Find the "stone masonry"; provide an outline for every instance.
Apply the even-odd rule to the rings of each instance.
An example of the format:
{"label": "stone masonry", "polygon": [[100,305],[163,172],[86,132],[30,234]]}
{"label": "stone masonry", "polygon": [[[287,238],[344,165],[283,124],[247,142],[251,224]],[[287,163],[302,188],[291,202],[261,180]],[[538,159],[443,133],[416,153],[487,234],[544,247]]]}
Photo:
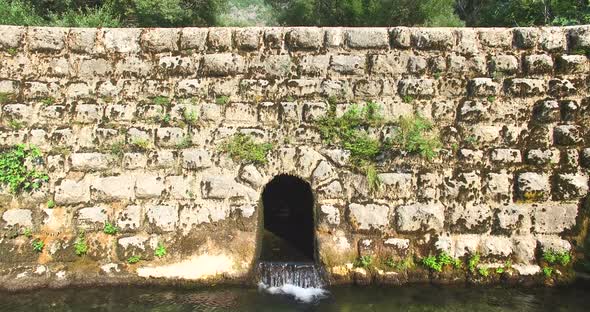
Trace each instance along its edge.
{"label": "stone masonry", "polygon": [[[555,28],[474,29],[402,28],[193,28],[171,29],[81,29],[0,26],[0,146],[3,150],[21,142],[37,145],[44,155],[37,165],[51,178],[36,192],[13,195],[5,185],[0,186],[0,289],[73,283],[142,280],[149,277],[201,281],[246,281],[255,263],[261,190],[276,174],[293,174],[309,182],[315,195],[317,250],[332,283],[372,279],[364,269],[353,268],[352,262],[361,254],[400,259],[408,255],[418,258],[444,251],[457,258],[478,252],[482,257],[482,265],[493,266],[511,259],[518,275],[540,275],[539,254],[545,250],[574,252],[588,195],[590,168],[590,111],[589,74],[590,26]],[[336,113],[341,114],[354,103],[377,102],[388,120],[419,113],[434,122],[445,146],[432,162],[402,151],[393,151],[377,163],[382,186],[371,194],[365,176],[350,168],[348,151],[323,143],[314,122],[328,111],[328,98],[336,101]],[[265,165],[241,164],[219,150],[220,143],[237,132],[274,145]],[[75,243],[82,232],[88,245],[87,256],[75,255]],[[116,236],[102,233],[106,221],[120,228]],[[41,254],[31,250],[31,238],[45,242]],[[167,256],[160,258],[153,256],[159,245],[167,246]],[[398,280],[429,279],[428,275],[408,274]],[[398,273],[378,271],[376,278],[384,280]],[[126,260],[134,255],[142,259],[134,265]],[[387,128],[373,134],[382,137],[390,135]],[[30,229],[32,238],[21,234]]]}

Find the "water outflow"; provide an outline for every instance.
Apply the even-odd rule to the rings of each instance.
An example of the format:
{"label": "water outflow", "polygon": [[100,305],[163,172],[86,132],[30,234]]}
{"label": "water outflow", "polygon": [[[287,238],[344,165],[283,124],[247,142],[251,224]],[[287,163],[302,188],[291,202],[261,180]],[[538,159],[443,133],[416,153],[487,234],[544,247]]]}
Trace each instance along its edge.
{"label": "water outflow", "polygon": [[279,262],[260,262],[258,265],[258,274],[259,282],[268,287],[281,287],[284,285],[291,285],[303,288],[320,288],[324,285],[322,280],[319,266],[313,263],[301,263]]}

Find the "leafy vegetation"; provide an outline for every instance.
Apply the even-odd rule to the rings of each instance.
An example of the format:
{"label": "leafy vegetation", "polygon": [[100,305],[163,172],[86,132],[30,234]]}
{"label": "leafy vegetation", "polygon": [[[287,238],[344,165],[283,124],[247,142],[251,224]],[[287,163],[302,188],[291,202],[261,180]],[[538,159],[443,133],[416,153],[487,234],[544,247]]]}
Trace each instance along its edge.
{"label": "leafy vegetation", "polygon": [[14,97],[15,96],[11,93],[0,92],[0,105],[2,105],[10,102]]}
{"label": "leafy vegetation", "polygon": [[488,277],[490,273],[488,268],[486,267],[482,267],[478,269],[478,273],[482,276],[484,277]]}
{"label": "leafy vegetation", "polygon": [[31,238],[32,236],[32,230],[29,228],[25,228],[23,232],[23,235],[28,238]]}
{"label": "leafy vegetation", "polygon": [[169,107],[171,106],[171,102],[170,98],[162,96],[159,96],[152,99],[152,103],[155,105],[159,105],[163,107]]}
{"label": "leafy vegetation", "polygon": [[172,27],[195,26],[388,26],[517,26],[586,24],[590,22],[590,7],[586,0],[421,0],[90,0],[0,0],[0,24],[15,25],[81,27]]}
{"label": "leafy vegetation", "polygon": [[118,230],[118,228],[113,224],[107,221],[108,222],[105,222],[103,230],[104,233],[109,235],[113,235],[117,234]]}
{"label": "leafy vegetation", "polygon": [[401,116],[399,120],[399,126],[398,131],[394,139],[395,144],[407,152],[418,154],[427,159],[430,160],[437,156],[438,152],[442,145],[439,135],[435,130],[433,124],[428,120],[419,115],[415,115],[410,117],[405,117]]}
{"label": "leafy vegetation", "polygon": [[8,185],[11,192],[14,193],[19,193],[23,191],[31,191],[40,188],[41,184],[49,180],[49,176],[45,173],[36,170],[27,166],[27,162],[36,163],[41,157],[41,153],[39,149],[32,145],[19,144],[0,154],[0,183]]}
{"label": "leafy vegetation", "polygon": [[150,149],[151,145],[150,141],[146,139],[139,138],[135,138],[131,143],[131,146],[139,150],[144,151]]}
{"label": "leafy vegetation", "polygon": [[551,277],[554,270],[552,267],[545,266],[545,268],[544,266],[542,270],[544,275],[544,276],[548,278]]}
{"label": "leafy vegetation", "polygon": [[237,133],[221,144],[221,151],[228,153],[232,159],[241,161],[245,163],[265,164],[267,161],[267,154],[271,151],[273,147],[271,143],[256,143],[251,136],[241,133]]}
{"label": "leafy vegetation", "polygon": [[46,205],[48,209],[51,209],[55,207],[55,205],[56,205],[54,200],[52,199],[51,199],[47,201]]}
{"label": "leafy vegetation", "polygon": [[39,253],[43,251],[45,244],[42,240],[38,239],[34,239],[32,243],[32,247],[35,252],[39,252]]}
{"label": "leafy vegetation", "polygon": [[368,268],[372,265],[373,261],[373,257],[370,255],[359,256],[355,261],[354,264],[355,267],[364,268]]}
{"label": "leafy vegetation", "polygon": [[392,269],[400,271],[404,271],[413,268],[414,266],[413,258],[411,256],[407,256],[407,257],[399,261],[395,261],[392,257],[388,257],[383,261],[384,265]]}
{"label": "leafy vegetation", "polygon": [[110,149],[111,156],[112,155],[116,157],[119,158],[123,157],[125,150],[125,142],[121,141],[111,144]]}
{"label": "leafy vegetation", "polygon": [[127,263],[132,264],[138,263],[141,259],[141,256],[135,255],[136,256],[132,256],[127,259]]}
{"label": "leafy vegetation", "polygon": [[164,257],[167,253],[167,251],[165,247],[162,243],[159,243],[157,247],[154,252],[154,255],[159,258],[160,258]]}
{"label": "leafy vegetation", "polygon": [[76,255],[81,256],[86,255],[88,251],[88,246],[86,240],[85,235],[82,231],[78,236],[74,244],[75,251]]}
{"label": "leafy vegetation", "polygon": [[445,265],[451,265],[455,268],[460,268],[462,265],[460,259],[454,258],[445,252],[441,252],[436,256],[431,255],[422,259],[422,263],[425,267],[429,269],[437,272],[441,272]]}
{"label": "leafy vegetation", "polygon": [[556,252],[552,250],[548,250],[550,251],[545,251],[542,256],[545,261],[550,264],[557,264],[557,263],[563,266],[567,266],[571,261],[571,256],[569,252]]}
{"label": "leafy vegetation", "polygon": [[217,98],[216,96],[215,103],[218,105],[225,105],[229,103],[229,97],[227,96],[218,96]]}
{"label": "leafy vegetation", "polygon": [[468,260],[468,268],[471,273],[474,273],[476,268],[480,261],[480,257],[479,253],[474,253],[476,254],[471,255],[469,259]]}

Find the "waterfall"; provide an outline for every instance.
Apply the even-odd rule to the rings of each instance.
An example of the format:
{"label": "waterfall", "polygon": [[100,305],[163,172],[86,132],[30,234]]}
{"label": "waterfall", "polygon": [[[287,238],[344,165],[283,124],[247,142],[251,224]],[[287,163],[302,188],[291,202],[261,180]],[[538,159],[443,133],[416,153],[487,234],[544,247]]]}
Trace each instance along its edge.
{"label": "waterfall", "polygon": [[321,276],[320,267],[313,263],[309,262],[304,262],[300,263],[294,262],[258,262],[257,272],[260,288],[272,294],[284,294],[293,296],[298,300],[305,302],[310,302],[325,297],[328,292],[322,288],[324,284]]}
{"label": "waterfall", "polygon": [[280,287],[288,284],[303,288],[322,288],[323,284],[319,267],[313,263],[302,263],[280,262],[260,262],[258,265],[258,273],[259,281],[270,287]]}

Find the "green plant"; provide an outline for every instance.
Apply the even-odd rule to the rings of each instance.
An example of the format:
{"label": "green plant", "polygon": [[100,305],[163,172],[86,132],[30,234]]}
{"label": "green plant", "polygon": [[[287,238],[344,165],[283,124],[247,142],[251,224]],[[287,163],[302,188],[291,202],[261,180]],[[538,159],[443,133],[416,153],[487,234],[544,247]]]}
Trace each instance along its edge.
{"label": "green plant", "polygon": [[441,272],[442,270],[442,264],[438,261],[436,256],[432,256],[432,255],[422,259],[422,264],[427,268],[434,271]]}
{"label": "green plant", "polygon": [[141,138],[135,138],[131,143],[132,146],[139,150],[141,150],[145,151],[151,148],[151,144],[149,141],[149,140]]}
{"label": "green plant", "polygon": [[75,253],[79,256],[86,255],[88,251],[88,246],[86,240],[85,235],[82,231],[78,236],[74,244]]}
{"label": "green plant", "polygon": [[422,264],[426,267],[437,272],[441,272],[445,265],[451,265],[455,268],[461,268],[461,260],[454,258],[447,253],[443,251],[436,256],[431,255],[427,257],[422,259]]}
{"label": "green plant", "polygon": [[41,100],[41,103],[46,106],[52,105],[55,104],[56,101],[55,98],[51,97],[46,97]]}
{"label": "green plant", "polygon": [[113,224],[107,221],[108,222],[105,222],[103,230],[104,233],[109,235],[113,235],[117,234],[118,230],[118,228]]}
{"label": "green plant", "polygon": [[49,181],[49,177],[46,173],[31,169],[26,164],[27,161],[36,162],[41,157],[41,153],[39,149],[33,145],[17,144],[9,150],[0,154],[0,183],[9,185],[9,188],[12,193],[18,193],[24,191],[29,191],[38,189],[41,185],[41,183]]}
{"label": "green plant", "polygon": [[42,252],[45,245],[43,241],[39,239],[34,239],[32,243],[33,250],[36,252]]}
{"label": "green plant", "polygon": [[159,243],[154,253],[156,257],[160,258],[164,257],[167,253],[167,251],[165,247],[162,243]]}
{"label": "green plant", "polygon": [[553,268],[546,266],[542,269],[544,275],[546,278],[550,278],[554,270]]}
{"label": "green plant", "polygon": [[433,73],[433,77],[437,80],[440,79],[441,75],[441,72],[439,71],[437,71]]}
{"label": "green plant", "polygon": [[478,137],[474,135],[471,135],[467,137],[466,136],[465,141],[466,143],[472,146],[474,146],[479,143],[479,139]]}
{"label": "green plant", "polygon": [[125,142],[121,141],[117,141],[119,142],[114,142],[110,147],[110,154],[118,158],[122,158],[124,154],[125,150]]}
{"label": "green plant", "polygon": [[405,117],[401,116],[399,120],[399,127],[394,140],[397,146],[406,151],[412,153],[416,153],[429,160],[433,159],[438,153],[442,145],[439,135],[431,122],[418,114],[410,117]]}
{"label": "green plant", "polygon": [[381,180],[379,177],[378,172],[374,165],[372,164],[367,164],[365,168],[366,175],[369,191],[372,192],[378,190],[381,184]]}
{"label": "green plant", "polygon": [[498,267],[496,270],[496,273],[501,274],[507,271],[512,269],[512,264],[511,260],[507,260],[502,267]]}
{"label": "green plant", "polygon": [[255,143],[251,136],[242,133],[238,133],[233,136],[222,143],[220,148],[220,150],[229,154],[231,158],[247,163],[265,164],[267,161],[266,157],[273,147],[271,143]]}
{"label": "green plant", "polygon": [[495,102],[496,98],[495,96],[488,96],[487,99],[487,101],[491,103]]}
{"label": "green plant", "polygon": [[191,109],[185,109],[183,112],[183,120],[189,125],[195,125],[198,119],[196,111],[195,111]]}
{"label": "green plant", "polygon": [[31,238],[32,236],[32,230],[29,228],[25,228],[23,232],[23,235],[28,238]]}
{"label": "green plant", "polygon": [[571,261],[571,255],[567,252],[556,252],[552,250],[544,251],[542,256],[545,261],[550,264],[560,263],[563,267],[564,266],[568,265]]}
{"label": "green plant", "polygon": [[9,127],[13,130],[19,130],[23,128],[23,123],[17,120],[10,120],[8,123]]}
{"label": "green plant", "polygon": [[55,207],[56,205],[54,200],[52,199],[51,199],[47,201],[46,205],[48,209],[51,209]]}
{"label": "green plant", "polygon": [[373,261],[373,257],[370,255],[363,255],[365,256],[361,256],[355,260],[354,265],[356,267],[365,268],[365,269],[370,267],[371,266]]}
{"label": "green plant", "polygon": [[403,97],[402,95],[402,100],[404,103],[408,103],[408,104],[413,102],[414,101],[414,97],[409,95],[404,95]]}
{"label": "green plant", "polygon": [[215,99],[215,103],[218,105],[225,105],[229,103],[229,97],[227,96],[219,96]]}
{"label": "green plant", "polygon": [[187,135],[182,138],[182,140],[175,146],[179,149],[182,149],[190,147],[192,144],[192,137],[189,135]]}
{"label": "green plant", "polygon": [[488,277],[490,273],[489,274],[489,269],[486,267],[481,267],[478,269],[478,273],[484,277]]}
{"label": "green plant", "polygon": [[170,107],[171,105],[171,101],[168,97],[162,96],[158,96],[152,99],[152,103],[155,105],[159,105],[163,107]]}
{"label": "green plant", "polygon": [[16,56],[18,54],[18,50],[15,48],[8,48],[7,51],[8,54],[12,56]]}
{"label": "green plant", "polygon": [[127,263],[132,264],[138,263],[141,259],[141,256],[134,255],[136,256],[131,256],[127,259]]}
{"label": "green plant", "polygon": [[472,255],[471,256],[468,260],[468,268],[470,272],[474,273],[476,268],[480,261],[480,255],[477,253],[476,253]]}
{"label": "green plant", "polygon": [[2,105],[8,103],[13,100],[14,96],[12,93],[10,93],[0,92],[0,105]]}

